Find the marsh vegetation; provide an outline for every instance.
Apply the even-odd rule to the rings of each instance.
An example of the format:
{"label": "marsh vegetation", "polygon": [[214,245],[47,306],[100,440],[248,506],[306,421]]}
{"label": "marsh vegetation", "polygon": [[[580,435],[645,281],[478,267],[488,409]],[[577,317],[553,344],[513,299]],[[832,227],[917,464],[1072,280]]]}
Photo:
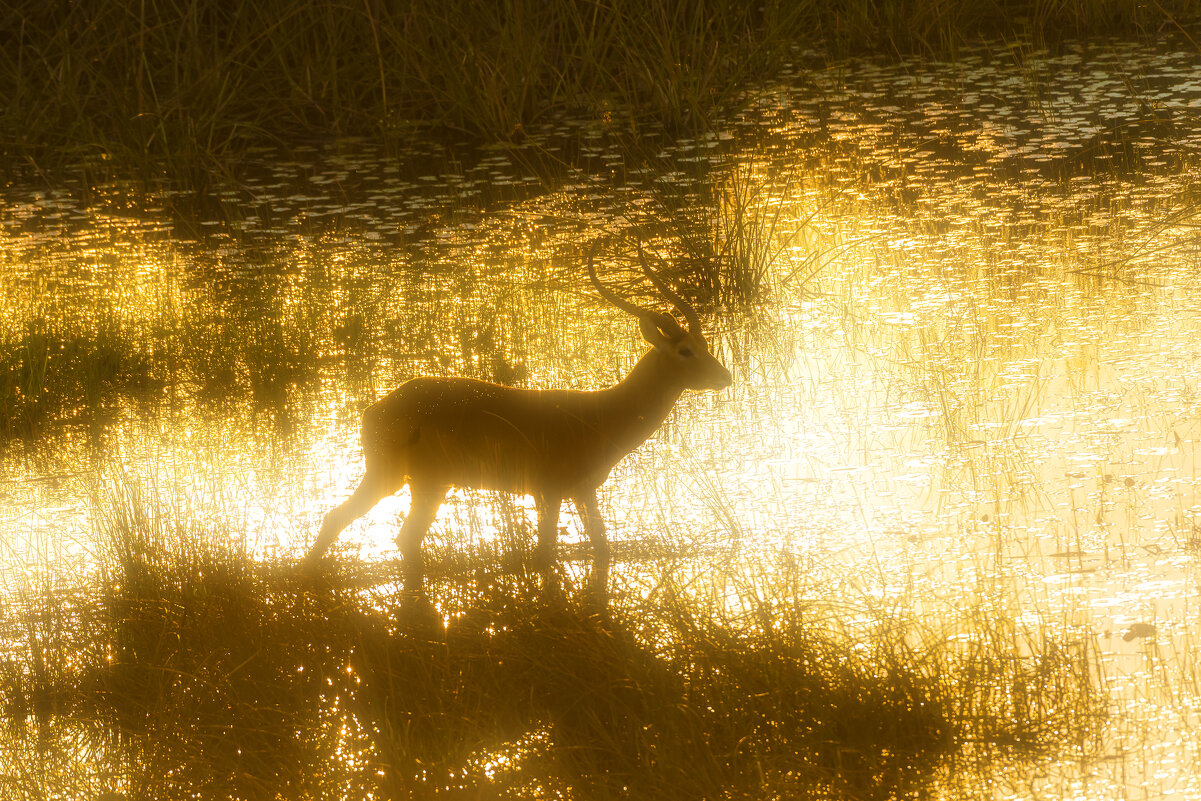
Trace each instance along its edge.
{"label": "marsh vegetation", "polygon": [[[592,26],[586,4],[534,3],[557,21],[537,50],[510,18],[488,19],[459,50],[423,5],[247,7],[213,27],[198,4],[86,5],[25,11],[13,76],[58,63],[4,111],[6,131],[52,119],[60,138],[4,136],[14,173],[0,216],[0,702],[0,796],[18,798],[995,798],[1181,796],[1199,793],[1198,576],[1198,165],[1201,54],[1186,40],[1071,42],[1073,32],[1191,30],[1173,5],[1076,4],[1072,19],[1039,4],[1022,20],[991,6],[840,5],[835,15],[765,6],[669,19],[658,5]],[[410,499],[402,492],[347,529],[324,569],[300,569],[322,518],[362,477],[358,419],[365,405],[414,375],[469,376],[521,387],[600,388],[623,376],[646,347],[628,316],[599,300],[583,267],[592,244],[603,243],[602,276],[624,296],[655,304],[636,266],[641,240],[703,317],[712,349],[735,375],[733,389],[687,397],[658,434],[622,462],[600,492],[613,563],[600,572],[576,516],[561,516],[561,557],[549,571],[534,564],[535,508],[526,498],[452,491],[429,533],[424,589],[404,583],[392,541]],[[397,35],[425,31],[393,62],[378,57]],[[809,27],[832,49],[817,57],[794,32]],[[888,39],[888,57],[840,57]],[[71,61],[49,60],[53,41],[76,43]],[[535,11],[520,1],[502,6],[513,19]],[[46,104],[54,85],[77,105]],[[111,69],[134,77],[110,92]]]}
{"label": "marsh vegetation", "polygon": [[1139,34],[1149,41],[1189,34],[1198,12],[1190,0],[1086,0],[1070,3],[1004,0],[789,2],[587,2],[516,0],[494,5],[465,0],[405,2],[188,2],[181,0],[86,2],[61,4],[15,3],[0,20],[5,46],[0,58],[0,151],[9,174],[36,179],[75,174],[87,182],[116,178],[206,192],[241,174],[260,148],[359,136],[402,152],[415,134],[452,133],[510,142],[547,130],[566,112],[613,122],[636,135],[657,130],[690,134],[712,131],[748,87],[774,78],[782,68],[820,53],[844,56],[872,53],[951,57],[980,50],[979,36],[1041,48],[1076,38]]}

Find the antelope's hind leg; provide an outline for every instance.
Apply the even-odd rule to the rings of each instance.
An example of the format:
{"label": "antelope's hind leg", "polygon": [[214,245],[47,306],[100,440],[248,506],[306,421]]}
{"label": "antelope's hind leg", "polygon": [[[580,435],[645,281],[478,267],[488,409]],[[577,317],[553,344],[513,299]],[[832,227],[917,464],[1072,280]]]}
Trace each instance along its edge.
{"label": "antelope's hind leg", "polygon": [[326,514],[317,538],[305,558],[305,564],[312,565],[319,561],[338,536],[350,523],[370,510],[381,499],[395,492],[401,486],[386,476],[369,470],[349,498]]}

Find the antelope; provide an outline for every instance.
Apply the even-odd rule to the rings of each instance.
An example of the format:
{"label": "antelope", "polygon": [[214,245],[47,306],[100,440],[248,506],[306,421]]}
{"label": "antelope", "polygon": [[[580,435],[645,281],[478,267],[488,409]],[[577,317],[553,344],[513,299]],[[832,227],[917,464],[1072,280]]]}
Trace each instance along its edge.
{"label": "antelope", "polygon": [[609,550],[596,492],[619,461],[645,441],[663,422],[685,390],[720,390],[732,385],[732,374],[709,351],[697,312],[647,265],[640,242],[638,250],[640,268],[660,294],[687,320],[687,330],[670,314],[642,308],[614,293],[598,280],[591,252],[587,266],[590,279],[602,299],[637,318],[642,335],[651,347],[624,378],[611,387],[596,391],[518,389],[464,377],[419,377],[408,381],[366,409],[360,422],[366,473],[350,497],[325,516],[318,536],[305,560],[309,565],[317,563],[343,529],[407,483],[411,493],[411,508],[396,538],[406,568],[421,573],[421,542],[451,486],[532,495],[538,514],[538,560],[547,566],[553,562],[561,503],[567,498],[573,500],[597,560],[607,564]]}

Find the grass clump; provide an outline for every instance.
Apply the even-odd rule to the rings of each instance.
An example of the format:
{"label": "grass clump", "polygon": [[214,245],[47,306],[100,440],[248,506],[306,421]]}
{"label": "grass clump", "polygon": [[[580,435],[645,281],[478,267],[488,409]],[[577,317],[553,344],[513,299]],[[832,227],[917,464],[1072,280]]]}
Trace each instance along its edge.
{"label": "grass clump", "polygon": [[414,125],[448,127],[491,138],[513,138],[550,112],[569,106],[611,114],[620,103],[637,117],[651,111],[672,125],[701,125],[716,99],[731,92],[745,73],[771,61],[769,54],[786,48],[797,14],[783,6],[762,10],[734,3],[574,3],[525,0],[496,4],[469,1],[331,5],[319,2],[238,4],[157,0],[150,2],[84,2],[64,6],[27,4],[0,18],[9,45],[0,61],[0,91],[12,100],[0,114],[0,146],[6,156],[40,168],[84,162],[93,172],[114,164],[156,181],[164,168],[173,179],[203,188],[211,176],[224,176],[257,145],[361,134],[390,141],[409,136]]}
{"label": "grass clump", "polygon": [[137,337],[119,326],[76,326],[64,321],[38,317],[28,321],[23,330],[0,344],[0,445],[16,439],[28,440],[67,426],[80,426],[96,434],[114,416],[123,400],[146,400],[162,390],[163,381],[149,351]]}
{"label": "grass clump", "polygon": [[0,152],[9,163],[37,172],[82,169],[86,178],[135,175],[153,183],[169,179],[200,190],[237,172],[241,162],[263,144],[290,144],[352,135],[402,143],[416,127],[449,128],[489,139],[515,139],[565,109],[637,126],[649,118],[673,131],[704,130],[746,85],[770,79],[804,47],[842,53],[878,50],[950,56],[978,35],[1051,42],[1060,37],[1123,33],[1152,37],[1196,23],[1197,9],[1187,0],[1058,3],[891,0],[745,4],[724,0],[581,2],[527,0],[483,4],[474,0],[418,0],[401,4],[298,2],[227,3],[216,0],[84,0],[65,4],[23,3],[0,15],[0,94],[9,100],[0,111]]}
{"label": "grass clump", "polygon": [[191,549],[140,538],[122,545],[119,570],[103,608],[108,664],[86,671],[95,694],[82,699],[76,714],[88,722],[93,737],[107,745],[103,768],[121,777],[133,791],[129,798],[177,797],[197,792],[206,797],[253,798],[282,792],[292,797],[320,797],[333,772],[330,761],[341,746],[336,725],[322,701],[328,676],[340,674],[348,645],[340,629],[317,635],[324,623],[303,592],[274,590],[284,579],[262,571],[235,550]]}
{"label": "grass clump", "polygon": [[[754,590],[759,601],[737,613],[691,593],[676,592],[670,575],[661,577],[653,602],[576,591],[569,576],[503,572],[480,566],[449,573],[436,563],[425,593],[409,592],[365,570],[336,579],[258,564],[218,532],[189,531],[169,523],[129,491],[109,518],[102,577],[76,596],[88,602],[57,608],[36,592],[7,604],[4,620],[12,644],[1,668],[10,786],[51,795],[68,787],[123,791],[130,797],[436,797],[703,798],[902,798],[923,795],[949,783],[968,795],[991,798],[988,781],[998,759],[1027,765],[1090,741],[1099,710],[1084,653],[1058,642],[1017,655],[1004,632],[934,635],[892,611],[853,631],[823,602],[802,600],[782,580]],[[50,620],[81,638],[57,649],[62,659],[38,661],[37,639],[12,633],[46,631]],[[61,768],[56,786],[33,768],[33,753]]]}
{"label": "grass clump", "polygon": [[327,628],[326,614],[307,608],[315,600],[296,588],[280,591],[286,580],[255,565],[236,545],[203,539],[202,533],[169,526],[131,490],[107,522],[115,536],[104,544],[102,573],[88,582],[80,579],[72,595],[76,602],[47,609],[45,592],[33,592],[5,611],[5,627],[16,635],[0,673],[7,741],[1,751],[12,755],[6,778],[16,797],[99,797],[105,792],[119,792],[128,798],[219,797],[223,798],[322,797],[341,741],[322,700],[328,677],[341,672],[349,645],[335,628],[321,636],[310,627]]}
{"label": "grass clump", "polygon": [[92,444],[104,442],[105,433],[147,411],[150,417],[191,410],[207,419],[258,416],[260,412],[286,423],[315,391],[325,374],[339,369],[352,378],[369,372],[380,359],[363,334],[348,347],[338,348],[335,313],[362,317],[378,308],[362,301],[343,312],[330,300],[336,289],[328,279],[300,274],[229,281],[230,287],[214,281],[167,294],[148,306],[80,297],[42,309],[36,308],[0,327],[0,446],[48,444],[67,434],[84,432]]}

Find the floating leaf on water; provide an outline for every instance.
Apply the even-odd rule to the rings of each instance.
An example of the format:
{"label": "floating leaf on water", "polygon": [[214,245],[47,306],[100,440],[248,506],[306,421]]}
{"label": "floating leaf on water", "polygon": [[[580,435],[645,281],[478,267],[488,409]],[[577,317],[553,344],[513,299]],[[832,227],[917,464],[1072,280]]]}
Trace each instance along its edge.
{"label": "floating leaf on water", "polygon": [[1156,627],[1152,624],[1140,622],[1132,623],[1123,633],[1121,638],[1128,642],[1138,638],[1147,638],[1155,636],[1156,632]]}

